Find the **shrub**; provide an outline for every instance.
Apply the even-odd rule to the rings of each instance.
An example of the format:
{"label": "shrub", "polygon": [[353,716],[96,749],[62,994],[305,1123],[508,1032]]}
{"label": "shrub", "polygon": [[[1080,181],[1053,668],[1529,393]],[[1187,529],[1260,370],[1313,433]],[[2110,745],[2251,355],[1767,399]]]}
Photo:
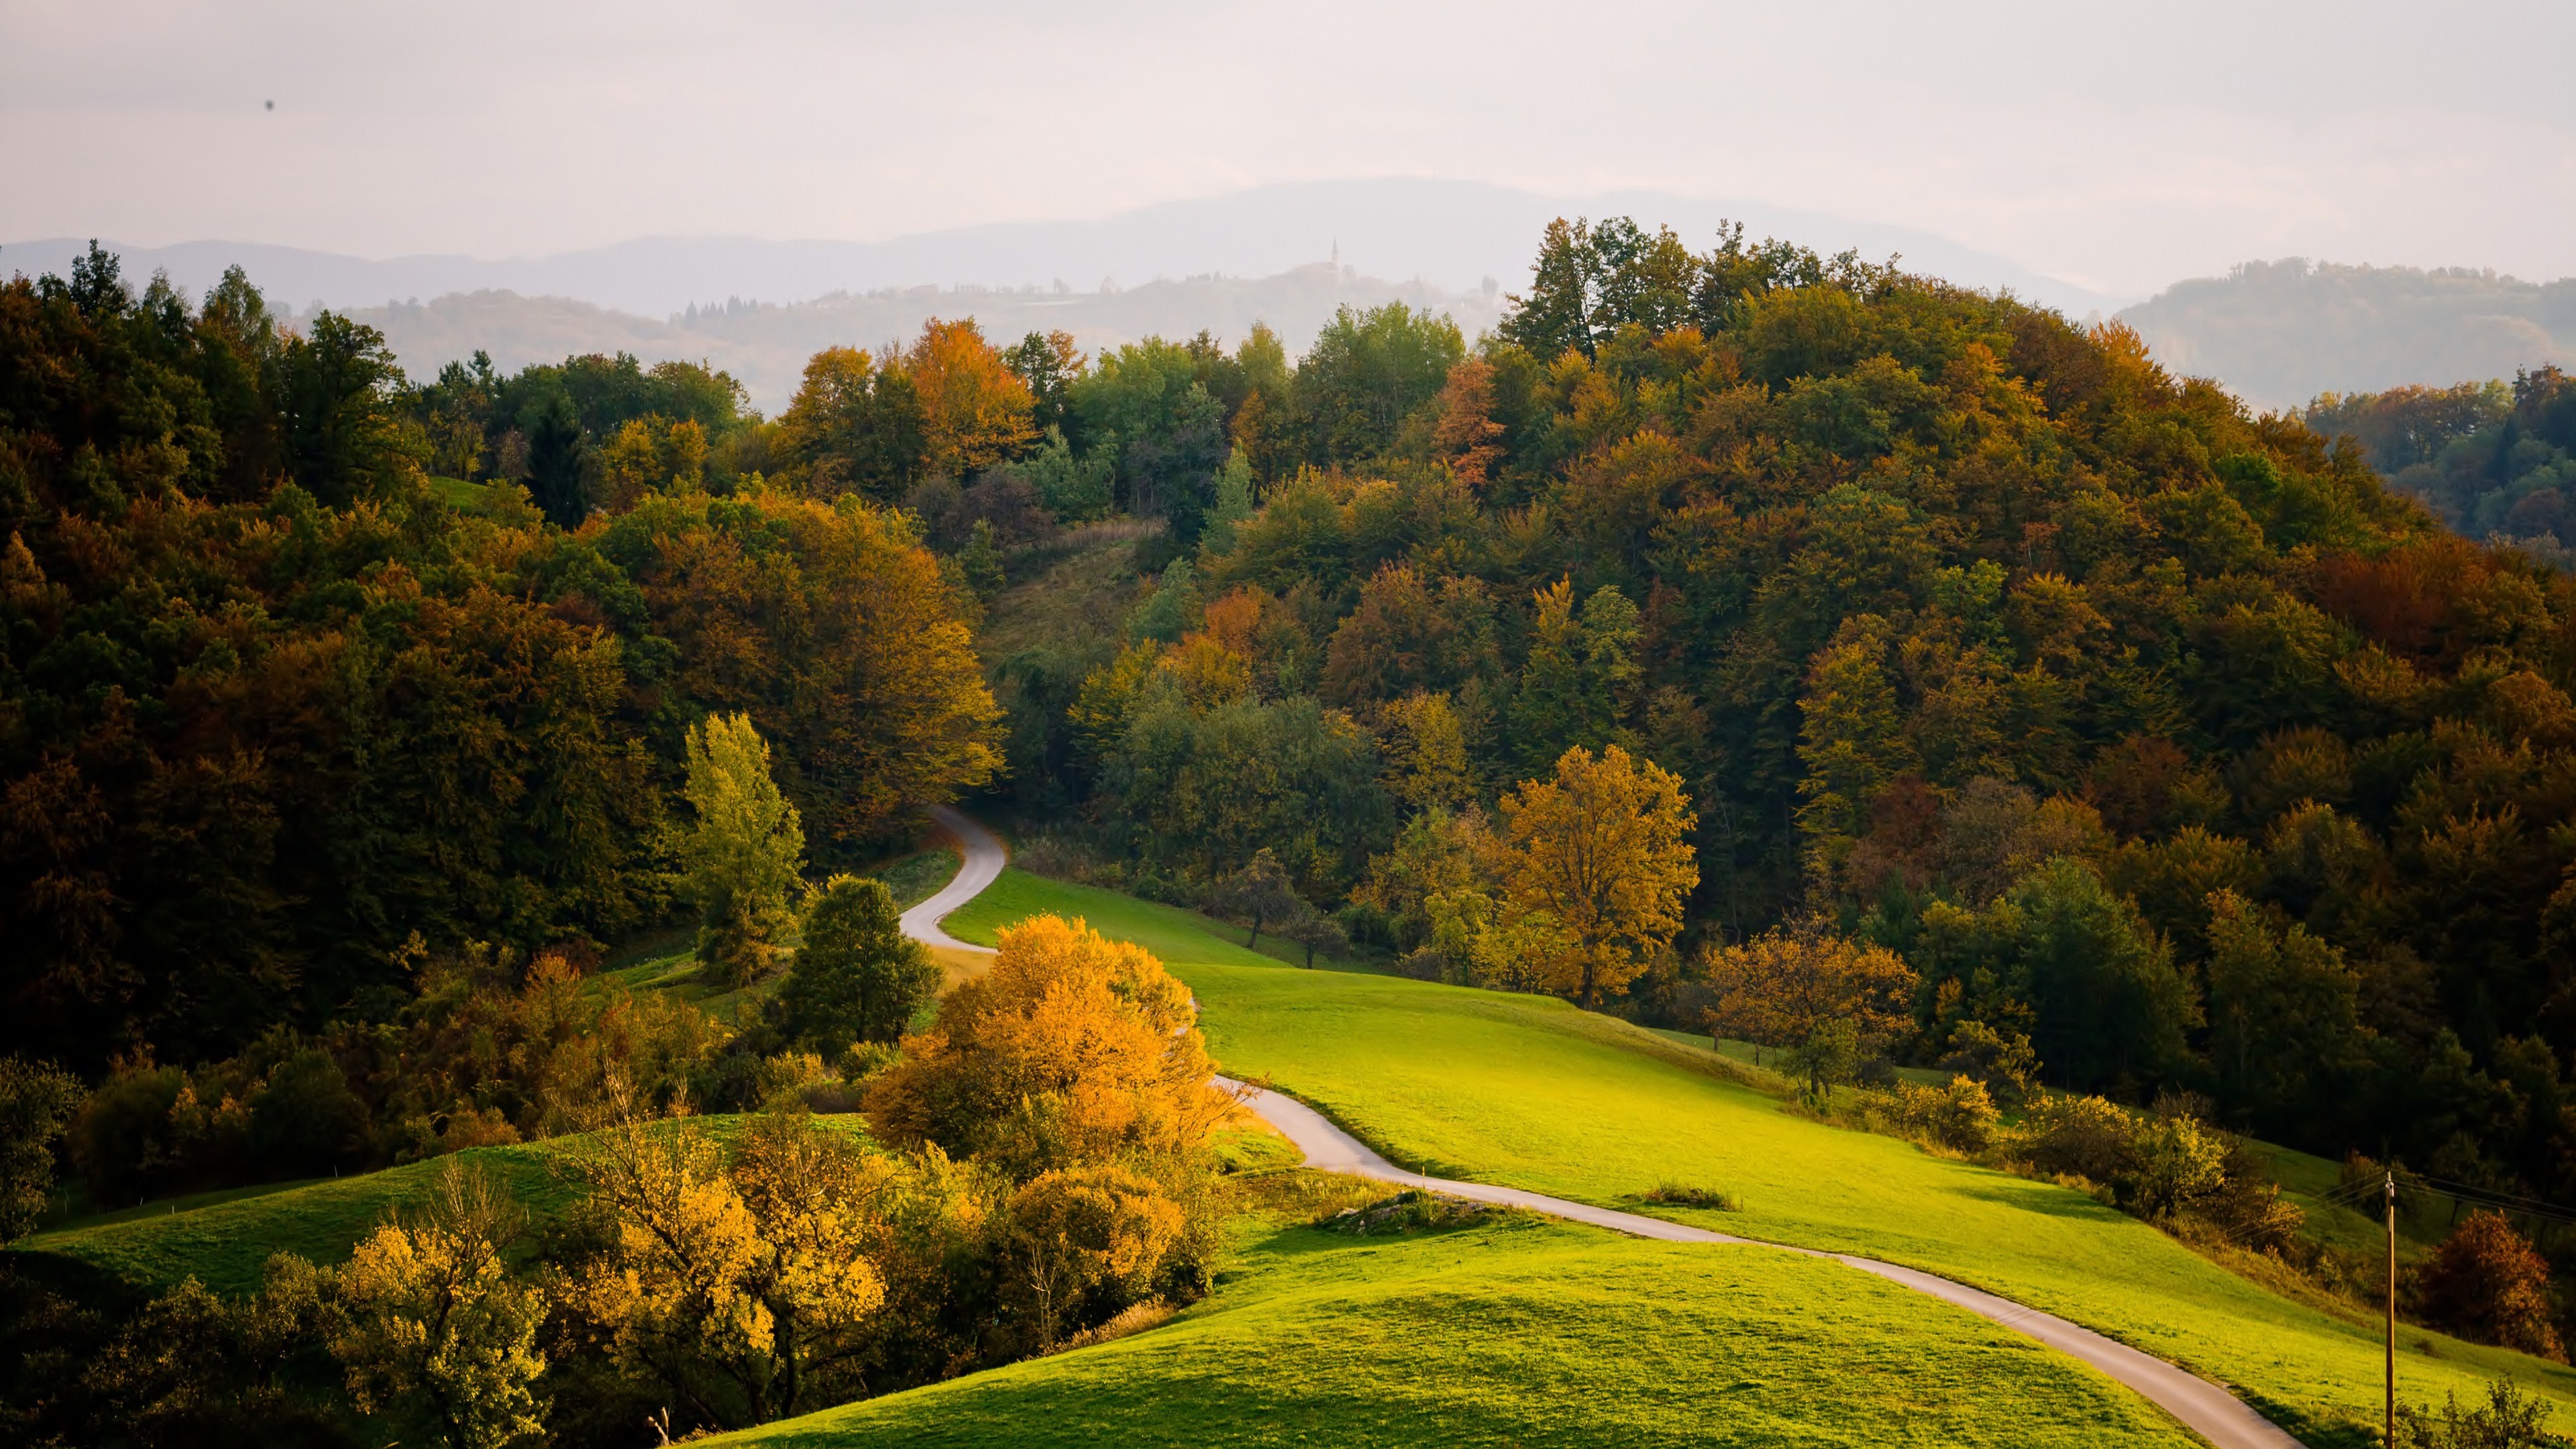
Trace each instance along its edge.
{"label": "shrub", "polygon": [[1640,1201],[1661,1205],[1690,1207],[1716,1211],[1737,1212],[1742,1210],[1740,1202],[1731,1194],[1718,1189],[1664,1182],[1638,1197]]}
{"label": "shrub", "polygon": [[2027,1036],[2019,1032],[2000,1032],[1983,1021],[1964,1020],[1952,1031],[1949,1049],[1935,1064],[1938,1068],[1974,1079],[1983,1085],[1999,1105],[2017,1108],[2031,1097],[2039,1063]]}
{"label": "shrub", "polygon": [[2035,1168],[2043,1173],[2075,1176],[2108,1185],[2129,1174],[2134,1164],[2131,1115],[2104,1099],[2090,1095],[2047,1098],[2037,1106],[2026,1123],[2021,1155]]}
{"label": "shrub", "polygon": [[1961,1154],[1974,1155],[1987,1151],[1995,1141],[2001,1115],[1985,1085],[1965,1075],[1953,1075],[1945,1085],[1931,1086],[1900,1082],[1891,1093],[1891,1113],[1905,1134]]}
{"label": "shrub", "polygon": [[2192,1116],[2156,1114],[2140,1121],[2131,1139],[2134,1167],[2127,1177],[2118,1183],[2125,1208],[2151,1220],[2163,1221],[2204,1205],[2218,1196],[2226,1185],[2227,1142]]}
{"label": "shrub", "polygon": [[2519,1389],[2510,1379],[2498,1379],[2490,1385],[2487,1406],[2463,1411],[2453,1390],[2438,1417],[2403,1403],[2396,1408],[2396,1433],[2391,1449],[2552,1449],[2572,1442],[2544,1428],[2548,1410],[2544,1401]]}
{"label": "shrub", "polygon": [[2425,1313],[2437,1324],[2459,1334],[2555,1360],[2566,1357],[2552,1320],[2548,1264],[2500,1212],[2473,1211],[2441,1244],[2420,1273],[2419,1288]]}

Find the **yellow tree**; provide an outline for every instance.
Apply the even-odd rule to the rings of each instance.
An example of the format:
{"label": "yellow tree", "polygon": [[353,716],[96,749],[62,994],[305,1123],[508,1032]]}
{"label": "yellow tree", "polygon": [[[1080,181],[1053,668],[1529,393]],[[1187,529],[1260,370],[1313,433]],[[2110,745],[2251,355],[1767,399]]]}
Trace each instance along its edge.
{"label": "yellow tree", "polygon": [[932,318],[904,357],[904,365],[921,404],[924,463],[933,473],[956,477],[989,468],[1021,453],[1035,439],[1034,412],[1036,400],[1028,385],[984,338],[973,318],[948,321]]}
{"label": "yellow tree", "polygon": [[867,1119],[881,1142],[933,1142],[954,1153],[980,1155],[1025,1179],[1058,1167],[1122,1158],[1175,1158],[1198,1150],[1229,1104],[1208,1082],[1210,1066],[1188,990],[1141,947],[1107,940],[1077,921],[1046,914],[1004,932],[990,973],[959,986],[944,999],[932,1029],[904,1040],[902,1060],[875,1080],[866,1098]]}
{"label": "yellow tree", "polygon": [[1078,1302],[1107,1290],[1128,1303],[1143,1297],[1156,1271],[1186,1230],[1186,1213],[1151,1180],[1113,1164],[1050,1170],[1020,1188],[1011,1199],[1006,1253],[1037,1330],[1037,1347],[1053,1348],[1065,1313]]}
{"label": "yellow tree", "polygon": [[1708,980],[1720,999],[1713,1013],[1715,1032],[1789,1050],[1812,1099],[1822,1100],[1860,1051],[1876,1046],[1908,1024],[1918,977],[1899,956],[1887,948],[1831,934],[1813,920],[1709,953],[1705,959]]}
{"label": "yellow tree", "polygon": [[659,1380],[699,1423],[735,1428],[795,1413],[815,1373],[859,1351],[862,1331],[885,1301],[885,1283],[867,1250],[879,1227],[874,1208],[892,1170],[802,1116],[765,1115],[749,1124],[733,1162],[695,1120],[653,1122],[626,1101],[587,1141],[576,1163],[605,1248],[575,1266],[563,1282],[567,1306],[600,1330],[611,1357],[628,1370]]}
{"label": "yellow tree", "polygon": [[1699,879],[1689,835],[1696,823],[1676,776],[1611,744],[1598,757],[1577,745],[1557,760],[1553,779],[1527,781],[1500,801],[1506,829],[1496,862],[1506,901],[1519,913],[1553,922],[1567,943],[1554,973],[1560,990],[1572,988],[1580,1005],[1589,1010],[1601,994],[1622,989],[1681,927],[1683,899]]}
{"label": "yellow tree", "polygon": [[329,1346],[345,1367],[352,1398],[362,1414],[391,1413],[416,1420],[452,1449],[489,1449],[538,1437],[543,1427],[531,1386],[546,1365],[534,1341],[544,1315],[542,1295],[511,1278],[501,1252],[522,1222],[514,1204],[491,1178],[451,1157],[435,1182],[428,1212],[413,1220],[387,1223],[359,1244],[337,1278],[342,1309]]}

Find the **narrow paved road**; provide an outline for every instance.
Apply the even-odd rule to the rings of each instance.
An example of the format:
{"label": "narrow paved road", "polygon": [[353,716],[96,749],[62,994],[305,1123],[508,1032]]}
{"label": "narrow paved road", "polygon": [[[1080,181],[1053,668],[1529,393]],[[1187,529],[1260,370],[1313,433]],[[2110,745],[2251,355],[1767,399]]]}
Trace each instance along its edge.
{"label": "narrow paved road", "polygon": [[948,806],[927,806],[933,820],[956,840],[962,856],[961,870],[943,889],[901,914],[900,925],[905,935],[935,947],[981,953],[989,949],[950,937],[939,924],[947,915],[967,904],[997,879],[1008,859],[1001,841],[978,822]]}
{"label": "narrow paved road", "polygon": [[[1246,1106],[1300,1149],[1308,1166],[1502,1206],[1518,1207],[1643,1238],[1665,1241],[1745,1245],[1826,1258],[1960,1307],[2086,1363],[2146,1397],[2219,1449],[2301,1449],[2298,1441],[2216,1384],[2069,1321],[1931,1274],[1872,1259],[1763,1242],[1500,1186],[1427,1177],[1398,1168],[1301,1101],[1220,1077],[1215,1082],[1240,1094]],[[935,946],[979,950],[946,935],[937,922],[997,879],[1006,858],[999,841],[973,820],[945,807],[932,807],[931,813],[960,843],[965,865],[948,887],[902,916],[905,933]]]}

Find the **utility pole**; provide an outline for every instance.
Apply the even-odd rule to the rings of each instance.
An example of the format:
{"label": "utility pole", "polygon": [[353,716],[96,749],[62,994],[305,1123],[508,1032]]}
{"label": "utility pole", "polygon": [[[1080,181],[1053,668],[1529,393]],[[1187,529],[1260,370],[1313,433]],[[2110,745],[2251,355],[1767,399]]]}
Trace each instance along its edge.
{"label": "utility pole", "polygon": [[2384,1173],[2385,1210],[2387,1254],[2385,1380],[2386,1447],[2394,1449],[2394,1355],[2396,1330],[2397,1254],[2396,1218],[2396,1200],[2393,1170]]}

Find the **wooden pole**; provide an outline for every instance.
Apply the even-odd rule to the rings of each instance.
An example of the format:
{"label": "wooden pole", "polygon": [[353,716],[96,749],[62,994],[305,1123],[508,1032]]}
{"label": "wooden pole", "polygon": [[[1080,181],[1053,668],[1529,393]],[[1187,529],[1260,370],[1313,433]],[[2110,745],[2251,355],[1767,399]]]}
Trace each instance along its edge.
{"label": "wooden pole", "polygon": [[2396,1223],[2396,1204],[2393,1170],[2385,1174],[2387,1265],[2385,1364],[2385,1445],[2394,1449],[2394,1356],[2396,1329],[2397,1250]]}

